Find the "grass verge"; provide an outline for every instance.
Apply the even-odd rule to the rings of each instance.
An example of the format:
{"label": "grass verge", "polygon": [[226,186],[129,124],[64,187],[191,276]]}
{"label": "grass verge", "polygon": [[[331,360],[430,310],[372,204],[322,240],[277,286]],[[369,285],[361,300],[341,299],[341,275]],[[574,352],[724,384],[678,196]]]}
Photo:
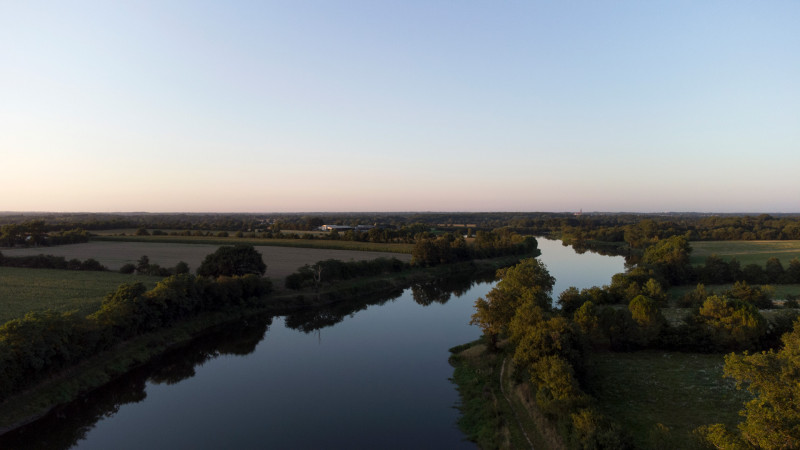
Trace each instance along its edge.
{"label": "grass verge", "polygon": [[495,352],[489,350],[483,339],[452,348],[450,362],[454,367],[453,381],[456,385],[461,398],[459,409],[462,414],[458,424],[462,431],[481,448],[541,448],[556,449],[564,447],[557,433],[542,415],[537,413],[530,400],[525,383],[518,384],[514,382],[509,354],[501,349]]}

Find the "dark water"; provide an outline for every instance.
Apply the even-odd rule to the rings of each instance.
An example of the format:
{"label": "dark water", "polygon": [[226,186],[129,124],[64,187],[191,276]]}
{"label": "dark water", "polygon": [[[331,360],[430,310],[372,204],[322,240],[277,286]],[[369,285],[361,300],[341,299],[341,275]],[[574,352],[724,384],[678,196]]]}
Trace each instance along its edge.
{"label": "dark water", "polygon": [[[462,279],[432,283],[403,291],[393,298],[371,299],[286,317],[256,317],[228,325],[95,392],[22,429],[0,438],[0,448],[162,449],[271,448],[474,448],[456,427],[458,394],[448,379],[453,372],[447,361],[449,348],[478,338],[480,330],[468,324],[475,300],[489,291],[494,283]],[[589,253],[578,255],[558,242],[540,240],[542,258],[558,281],[553,295],[571,285],[583,287],[608,283],[612,274],[623,271],[623,260]]]}

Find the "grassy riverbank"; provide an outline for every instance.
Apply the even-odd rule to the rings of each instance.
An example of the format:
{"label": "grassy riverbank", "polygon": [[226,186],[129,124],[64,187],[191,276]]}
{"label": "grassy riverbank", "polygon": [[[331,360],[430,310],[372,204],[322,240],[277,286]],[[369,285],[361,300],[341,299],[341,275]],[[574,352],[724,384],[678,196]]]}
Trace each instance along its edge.
{"label": "grassy riverbank", "polygon": [[456,385],[461,398],[459,409],[462,415],[458,423],[460,429],[481,448],[536,448],[561,449],[565,447],[558,433],[542,414],[538,412],[529,397],[529,393],[524,384],[519,384],[514,379],[510,353],[501,348],[497,351],[490,351],[483,339],[452,348],[450,362],[454,367],[453,381]]}
{"label": "grassy riverbank", "polygon": [[248,316],[265,313],[280,315],[306,310],[311,311],[322,306],[334,304],[346,306],[348,300],[362,305],[365,297],[389,293],[420,283],[461,274],[493,274],[498,268],[513,264],[517,261],[517,257],[505,257],[427,268],[412,268],[402,272],[375,277],[356,279],[326,287],[318,292],[279,290],[246,307],[228,309],[221,311],[204,313],[170,327],[130,339],[112,349],[101,353],[53,377],[32,389],[12,397],[0,404],[0,434],[40,417],[56,406],[73,400],[82,394],[103,385],[129,371],[144,364],[168,350],[187,343],[214,327]]}

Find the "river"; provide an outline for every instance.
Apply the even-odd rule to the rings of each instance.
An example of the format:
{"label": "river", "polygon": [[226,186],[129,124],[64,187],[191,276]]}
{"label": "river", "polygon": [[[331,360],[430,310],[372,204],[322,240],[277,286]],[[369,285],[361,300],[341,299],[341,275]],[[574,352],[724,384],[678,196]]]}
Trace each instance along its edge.
{"label": "river", "polygon": [[[0,448],[85,449],[350,448],[475,448],[456,427],[458,394],[449,379],[448,348],[477,339],[481,330],[468,324],[475,300],[489,291],[494,283],[471,280],[449,280],[445,285],[433,284],[407,289],[397,296],[284,317],[253,317],[212,332],[183,349],[174,351],[32,424],[0,437]],[[609,283],[612,275],[624,270],[624,258],[603,256],[588,252],[580,255],[557,241],[538,240],[542,259],[557,280],[553,297],[569,286],[584,287]]]}

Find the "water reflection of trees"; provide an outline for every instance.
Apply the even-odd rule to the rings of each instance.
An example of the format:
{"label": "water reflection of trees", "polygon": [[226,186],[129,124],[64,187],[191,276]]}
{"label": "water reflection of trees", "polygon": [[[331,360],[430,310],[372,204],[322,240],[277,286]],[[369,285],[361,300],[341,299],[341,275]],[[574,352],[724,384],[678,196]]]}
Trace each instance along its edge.
{"label": "water reflection of trees", "polygon": [[90,393],[69,404],[57,408],[40,420],[0,436],[0,449],[66,449],[74,446],[88,434],[100,420],[110,417],[117,413],[122,405],[140,402],[146,398],[147,381],[158,384],[174,384],[194,376],[196,366],[223,355],[246,355],[252,353],[263,338],[273,318],[269,316],[255,316],[221,326],[194,340],[186,346],[166,354],[147,366],[133,371],[101,388]]}
{"label": "water reflection of trees", "polygon": [[[308,310],[299,311],[285,316],[285,324],[289,328],[309,333],[338,324],[346,318],[373,305],[383,305],[388,301],[396,299],[403,293],[401,289],[388,294],[360,297],[321,306]],[[411,288],[411,293],[415,302],[423,306],[427,306],[436,303],[444,304],[450,300],[453,295],[459,297],[463,295],[477,283],[494,281],[494,272],[482,274],[468,273],[414,284]]]}
{"label": "water reflection of trees", "polygon": [[358,297],[326,305],[318,306],[308,310],[299,311],[285,316],[285,325],[289,328],[301,331],[305,333],[310,333],[323,328],[335,325],[343,321],[345,317],[351,316],[359,311],[364,310],[373,305],[382,305],[401,296],[403,291],[399,289],[390,293],[385,293],[378,296],[370,296]]}
{"label": "water reflection of trees", "polygon": [[428,282],[415,284],[411,289],[412,295],[415,302],[423,306],[427,306],[435,303],[444,304],[448,302],[453,295],[460,297],[463,295],[477,283],[488,282],[493,281],[495,277],[493,273],[480,274],[482,275],[468,274],[439,279]]}

